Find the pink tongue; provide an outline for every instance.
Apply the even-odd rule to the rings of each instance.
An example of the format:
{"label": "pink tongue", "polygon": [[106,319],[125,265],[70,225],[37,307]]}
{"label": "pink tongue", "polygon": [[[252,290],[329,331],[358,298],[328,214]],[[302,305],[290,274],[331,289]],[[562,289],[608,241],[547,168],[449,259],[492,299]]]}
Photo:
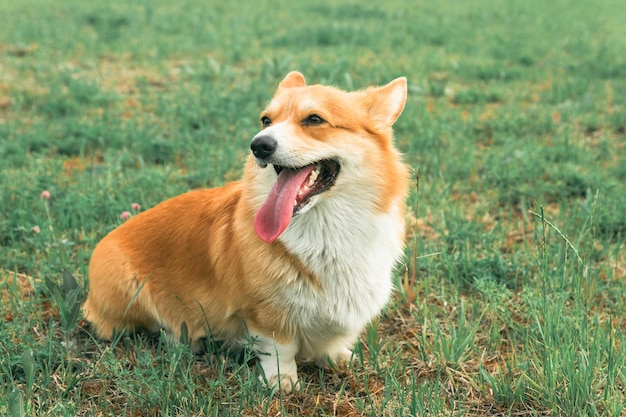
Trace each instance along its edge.
{"label": "pink tongue", "polygon": [[296,198],[297,194],[303,183],[316,166],[311,165],[298,170],[288,169],[283,169],[278,176],[276,181],[267,198],[255,216],[254,223],[255,229],[259,237],[265,241],[271,243],[286,229],[293,215],[294,202]]}

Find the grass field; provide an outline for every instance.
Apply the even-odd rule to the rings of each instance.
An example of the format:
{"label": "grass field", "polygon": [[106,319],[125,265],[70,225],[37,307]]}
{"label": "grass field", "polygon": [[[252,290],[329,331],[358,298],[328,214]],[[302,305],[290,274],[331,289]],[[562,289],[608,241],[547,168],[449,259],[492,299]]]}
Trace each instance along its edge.
{"label": "grass field", "polygon": [[[623,0],[500,1],[496,0],[351,2],[229,1],[155,1],[0,0],[0,416],[225,416],[229,415],[356,416],[625,416],[626,412],[626,4]],[[79,306],[84,299],[88,261],[95,244],[129,215],[191,188],[215,186],[239,178],[251,138],[259,128],[258,115],[284,74],[297,68],[312,82],[333,84],[350,90],[387,82],[404,74],[409,80],[409,102],[396,127],[396,141],[416,176],[409,200],[406,257],[396,270],[397,291],[384,313],[363,334],[348,369],[326,370],[301,362],[302,391],[285,396],[270,392],[259,383],[257,365],[248,353],[236,358],[211,344],[207,355],[194,356],[187,346],[167,346],[165,340],[123,337],[113,343],[97,342],[83,324]]]}

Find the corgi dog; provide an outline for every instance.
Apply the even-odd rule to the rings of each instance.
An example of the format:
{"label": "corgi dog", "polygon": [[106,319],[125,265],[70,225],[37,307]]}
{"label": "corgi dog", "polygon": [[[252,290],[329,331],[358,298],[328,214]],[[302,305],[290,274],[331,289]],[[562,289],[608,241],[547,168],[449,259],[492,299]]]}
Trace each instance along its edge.
{"label": "corgi dog", "polygon": [[298,382],[296,359],[315,359],[321,365],[349,360],[352,348],[362,330],[384,307],[392,290],[392,269],[403,253],[404,213],[409,173],[393,143],[392,126],[404,109],[407,93],[406,78],[398,78],[384,86],[349,92],[322,85],[307,85],[302,73],[292,71],[283,79],[260,118],[261,129],[250,142],[251,154],[244,168],[243,179],[218,188],[191,191],[165,201],[125,222],[106,236],[95,248],[89,264],[89,294],[82,311],[100,338],[110,340],[114,332],[141,328],[156,331],[163,329],[173,342],[187,336],[194,350],[201,349],[204,335],[228,342],[252,342],[267,384],[290,393]]}

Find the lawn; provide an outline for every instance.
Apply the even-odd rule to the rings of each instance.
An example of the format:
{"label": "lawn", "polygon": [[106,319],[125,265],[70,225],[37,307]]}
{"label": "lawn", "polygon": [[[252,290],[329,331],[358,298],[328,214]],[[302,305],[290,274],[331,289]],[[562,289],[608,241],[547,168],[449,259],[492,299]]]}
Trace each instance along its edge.
{"label": "lawn", "polygon": [[[626,416],[626,10],[624,0],[500,1],[496,0],[351,2],[229,1],[155,1],[0,0],[0,415],[14,416],[287,416]],[[96,341],[81,316],[80,306],[85,297],[89,255],[99,240],[128,217],[189,189],[218,186],[240,177],[251,139],[259,128],[258,115],[284,75],[293,69],[303,72],[309,81],[353,90],[405,76],[409,79],[408,105],[395,126],[395,139],[415,177],[407,204],[407,253],[395,272],[396,292],[383,314],[364,331],[347,369],[321,369],[308,362],[299,363],[303,389],[289,396],[267,390],[258,380],[258,366],[249,351],[235,356],[209,340],[207,355],[195,356],[186,345],[168,346],[164,337],[121,337],[110,343]]]}

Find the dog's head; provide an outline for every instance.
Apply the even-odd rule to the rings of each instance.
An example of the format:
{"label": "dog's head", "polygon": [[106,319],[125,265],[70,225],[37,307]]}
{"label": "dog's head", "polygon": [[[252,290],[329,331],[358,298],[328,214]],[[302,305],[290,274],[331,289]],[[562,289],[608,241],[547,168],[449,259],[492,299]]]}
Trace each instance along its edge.
{"label": "dog's head", "polygon": [[252,158],[248,166],[248,176],[253,169],[254,183],[259,199],[254,223],[258,235],[267,242],[275,240],[287,227],[293,216],[301,215],[334,195],[352,196],[364,204],[371,203],[372,210],[385,210],[393,196],[398,195],[397,187],[403,187],[406,173],[392,142],[392,126],[404,108],[407,91],[406,78],[399,78],[382,87],[373,87],[357,92],[345,92],[333,87],[318,85],[307,86],[303,74],[291,71],[279,85],[275,95],[261,115],[262,130],[251,141]]}

